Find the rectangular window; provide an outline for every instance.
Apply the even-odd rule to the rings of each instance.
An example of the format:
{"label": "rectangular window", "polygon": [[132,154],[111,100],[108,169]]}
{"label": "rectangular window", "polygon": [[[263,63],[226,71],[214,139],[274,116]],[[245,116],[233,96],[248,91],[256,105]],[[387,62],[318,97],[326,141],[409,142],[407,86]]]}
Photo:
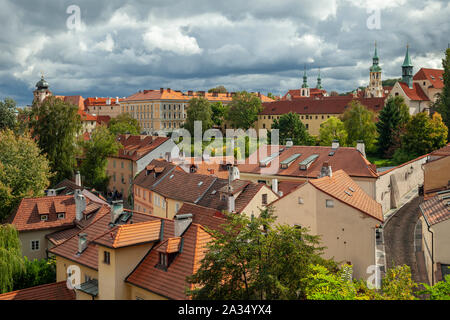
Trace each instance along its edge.
{"label": "rectangular window", "polygon": [[106,251],[104,251],[104,259],[103,261],[104,263],[109,265],[110,263],[110,252]]}
{"label": "rectangular window", "polygon": [[263,205],[267,205],[267,194],[262,194],[262,203]]}
{"label": "rectangular window", "polygon": [[65,217],[65,213],[58,213],[57,217],[59,218],[57,219],[64,219]]}
{"label": "rectangular window", "polygon": [[333,208],[334,206],[334,201],[331,199],[326,199],[326,207],[329,208]]}
{"label": "rectangular window", "polygon": [[41,215],[41,221],[47,221],[48,219],[48,215]]}
{"label": "rectangular window", "polygon": [[34,251],[38,251],[40,248],[40,241],[38,240],[32,240],[31,243],[31,250]]}

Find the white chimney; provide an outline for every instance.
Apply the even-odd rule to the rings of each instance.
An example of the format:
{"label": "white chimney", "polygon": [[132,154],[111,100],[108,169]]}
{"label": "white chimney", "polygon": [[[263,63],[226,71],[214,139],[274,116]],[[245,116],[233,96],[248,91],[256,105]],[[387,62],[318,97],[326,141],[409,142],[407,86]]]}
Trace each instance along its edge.
{"label": "white chimney", "polygon": [[176,237],[180,237],[190,225],[192,222],[192,214],[181,214],[179,215],[175,215],[174,220],[174,236]]}
{"label": "white chimney", "polygon": [[239,180],[240,178],[240,173],[238,168],[234,166],[231,166],[229,172],[229,181],[230,183],[235,180]]}
{"label": "white chimney", "polygon": [[293,146],[293,142],[289,137],[286,142],[286,147],[287,149]]}
{"label": "white chimney", "polygon": [[232,213],[233,212],[235,211],[235,200],[234,195],[228,195],[227,204],[227,208],[228,212]]}
{"label": "white chimney", "polygon": [[111,99],[109,96],[106,101],[106,105],[110,105],[111,103]]}
{"label": "white chimney", "polygon": [[331,179],[332,175],[332,169],[328,162],[329,161],[325,161],[322,166],[320,174],[320,178],[321,177],[329,176]]}
{"label": "white chimney", "polygon": [[88,242],[87,241],[87,234],[85,233],[81,233],[79,234],[78,235],[78,254],[81,254],[87,247]]}
{"label": "white chimney", "polygon": [[332,142],[332,146],[331,144],[332,149],[338,149],[339,147],[339,141],[337,140],[333,140]]}
{"label": "white chimney", "polygon": [[272,190],[276,195],[278,192],[278,179],[272,179]]}
{"label": "white chimney", "polygon": [[81,176],[79,171],[77,171],[75,177],[75,184],[80,187],[82,186],[81,181]]}
{"label": "white chimney", "polygon": [[83,212],[86,208],[86,200],[84,195],[82,195],[82,191],[78,189],[76,189],[74,194],[76,210],[76,219],[77,221],[81,221],[83,217]]}
{"label": "white chimney", "polygon": [[117,95],[116,100],[116,104],[119,104],[119,97]]}
{"label": "white chimney", "polygon": [[365,148],[365,144],[362,140],[358,140],[357,142],[356,149],[365,157],[366,157]]}
{"label": "white chimney", "polygon": [[119,200],[115,201],[112,201],[111,214],[111,223],[113,223],[114,224],[119,215],[122,214],[123,210],[123,200]]}

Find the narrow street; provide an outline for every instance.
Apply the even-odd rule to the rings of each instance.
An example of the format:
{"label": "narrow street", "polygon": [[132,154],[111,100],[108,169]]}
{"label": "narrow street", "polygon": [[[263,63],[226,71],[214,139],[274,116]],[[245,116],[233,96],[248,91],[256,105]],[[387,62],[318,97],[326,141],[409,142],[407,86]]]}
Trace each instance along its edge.
{"label": "narrow street", "polygon": [[[396,266],[405,264],[410,266],[413,280],[418,283],[428,283],[424,267],[423,256],[420,252],[416,252],[415,239],[415,232],[416,224],[420,216],[419,204],[424,201],[422,196],[417,196],[401,208],[395,214],[387,223],[384,227],[384,234],[386,258],[387,268],[391,268]],[[416,247],[420,251],[420,245]]]}

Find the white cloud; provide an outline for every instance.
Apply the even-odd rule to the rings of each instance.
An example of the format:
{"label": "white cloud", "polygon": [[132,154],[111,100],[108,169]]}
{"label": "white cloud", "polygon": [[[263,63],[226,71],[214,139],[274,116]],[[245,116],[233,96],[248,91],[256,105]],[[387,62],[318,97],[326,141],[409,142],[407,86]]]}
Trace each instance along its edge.
{"label": "white cloud", "polygon": [[195,38],[182,34],[178,27],[172,27],[162,28],[158,26],[152,26],[150,30],[143,35],[143,39],[145,44],[147,48],[151,51],[158,49],[165,51],[170,51],[177,54],[184,55],[190,55],[202,53],[202,49],[199,47]]}
{"label": "white cloud", "polygon": [[104,41],[102,41],[95,45],[95,48],[98,49],[109,52],[113,51],[115,42],[114,41],[111,36],[112,35],[108,33]]}

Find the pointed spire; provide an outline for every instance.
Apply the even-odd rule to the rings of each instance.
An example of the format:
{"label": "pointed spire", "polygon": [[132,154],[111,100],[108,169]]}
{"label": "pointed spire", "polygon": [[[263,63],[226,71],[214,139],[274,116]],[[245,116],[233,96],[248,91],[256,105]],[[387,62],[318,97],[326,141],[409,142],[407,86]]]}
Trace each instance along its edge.
{"label": "pointed spire", "polygon": [[377,44],[375,40],[375,50],[374,54],[373,59],[378,59],[377,50]]}
{"label": "pointed spire", "polygon": [[304,66],[304,70],[303,81],[302,88],[308,88],[307,80],[306,69],[306,63]]}
{"label": "pointed spire", "polygon": [[375,40],[375,49],[373,59],[373,64],[370,68],[370,72],[381,72],[382,70],[380,66],[379,68],[379,58],[377,52],[377,44]]}
{"label": "pointed spire", "polygon": [[409,55],[409,44],[407,44],[407,50],[406,52],[404,61],[402,66],[405,67],[411,67],[413,66]]}
{"label": "pointed spire", "polygon": [[316,88],[319,89],[323,89],[322,85],[321,84],[320,68],[319,66],[319,71],[318,75]]}

